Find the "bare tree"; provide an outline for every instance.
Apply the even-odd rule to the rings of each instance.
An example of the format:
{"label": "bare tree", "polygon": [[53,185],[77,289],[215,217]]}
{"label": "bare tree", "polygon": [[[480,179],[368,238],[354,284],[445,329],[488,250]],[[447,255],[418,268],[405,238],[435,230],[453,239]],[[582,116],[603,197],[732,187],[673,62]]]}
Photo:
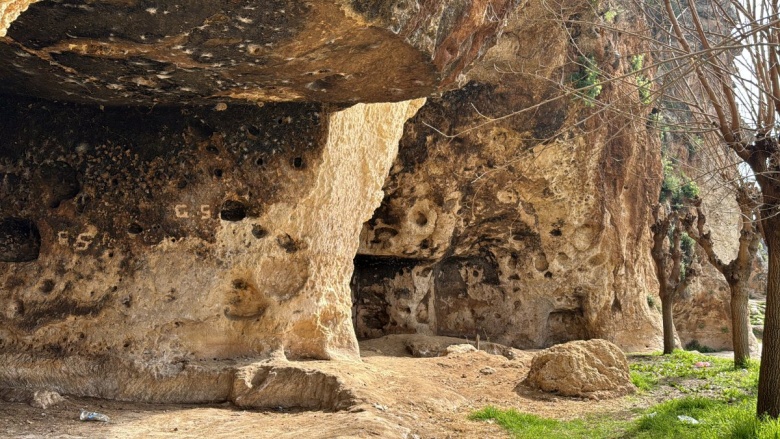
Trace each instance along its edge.
{"label": "bare tree", "polygon": [[[778,144],[778,117],[780,113],[780,66],[777,61],[780,42],[779,0],[762,1],[752,0],[662,0],[656,9],[651,3],[643,4],[650,20],[658,20],[655,27],[667,30],[654,38],[656,59],[668,65],[665,69],[678,73],[665,79],[662,94],[673,88],[676,93],[669,93],[678,99],[685,95],[684,104],[690,108],[693,120],[689,130],[715,136],[720,146],[739,158],[750,171],[745,173],[746,182],[755,181],[761,191],[755,213],[743,211],[743,232],[747,232],[744,252],[749,252],[756,238],[749,238],[750,230],[761,230],[767,244],[769,259],[766,315],[759,383],[757,414],[777,418],[780,413],[780,178],[780,148]],[[729,266],[708,255],[708,258],[727,271]],[[698,229],[699,238],[707,235]],[[753,219],[757,221],[755,226],[749,226]]]}
{"label": "bare tree", "polygon": [[659,281],[659,295],[661,299],[664,347],[663,354],[671,354],[675,347],[675,332],[673,320],[673,309],[674,301],[681,296],[698,273],[693,263],[684,268],[683,253],[681,249],[681,241],[683,232],[678,212],[674,211],[664,215],[662,205],[654,205],[653,210],[653,216],[654,222],[651,226],[653,240],[652,257],[655,264],[657,277]]}
{"label": "bare tree", "polygon": [[747,186],[743,186],[737,194],[737,199],[741,212],[741,228],[739,242],[739,246],[736,257],[728,263],[724,263],[715,252],[711,232],[705,231],[706,223],[706,217],[701,207],[701,199],[695,201],[696,215],[689,215],[683,220],[683,224],[688,234],[703,250],[708,260],[724,277],[730,289],[730,310],[732,325],[732,341],[735,367],[746,367],[750,358],[749,333],[751,329],[749,317],[749,299],[748,284],[760,242],[760,234],[757,229],[756,212],[758,205],[756,201],[757,195]]}

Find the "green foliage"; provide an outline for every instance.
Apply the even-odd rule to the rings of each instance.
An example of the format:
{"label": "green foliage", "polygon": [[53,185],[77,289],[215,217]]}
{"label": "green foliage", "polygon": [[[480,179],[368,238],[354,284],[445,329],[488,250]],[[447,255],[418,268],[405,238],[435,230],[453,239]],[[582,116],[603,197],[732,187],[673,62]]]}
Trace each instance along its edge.
{"label": "green foliage", "polygon": [[646,56],[643,54],[637,54],[639,55],[634,55],[630,57],[631,71],[633,73],[635,73],[643,69],[644,57]]}
{"label": "green foliage", "polygon": [[689,156],[692,157],[700,151],[704,143],[704,141],[702,137],[698,135],[691,135],[686,143],[687,148]]}
{"label": "green foliage", "polygon": [[681,174],[685,182],[680,188],[681,194],[683,198],[690,199],[694,199],[700,195],[700,190],[698,186],[694,181],[689,179],[685,174]]}
{"label": "green foliage", "polygon": [[647,295],[646,299],[647,301],[648,307],[652,308],[651,309],[656,307],[656,303],[657,304],[655,296],[651,295]]}
{"label": "green foliage", "polygon": [[[632,438],[653,439],[657,438],[704,439],[775,439],[780,438],[780,421],[772,419],[758,419],[755,415],[755,398],[747,398],[731,402],[698,396],[689,396],[659,404],[644,411],[641,417],[633,421],[616,419],[611,419],[603,415],[590,417],[583,420],[560,421],[519,412],[513,409],[503,410],[491,406],[471,414],[470,419],[483,421],[492,420],[505,429],[515,438]],[[698,425],[682,421],[679,416],[687,416],[698,420]]]}
{"label": "green foliage", "polygon": [[652,390],[658,384],[657,380],[650,376],[639,372],[634,371],[630,371],[630,376],[632,384],[637,387],[640,391],[645,392]]}
{"label": "green foliage", "polygon": [[636,78],[636,84],[637,84],[640,101],[644,104],[647,105],[651,103],[651,80],[643,75],[638,75]]}
{"label": "green foliage", "polygon": [[681,239],[680,246],[684,256],[685,261],[688,265],[692,262],[696,247],[696,243],[694,239],[690,237],[687,233],[683,232],[681,235]]}
{"label": "green foliage", "polygon": [[575,88],[579,91],[578,96],[584,100],[586,106],[591,107],[595,104],[595,100],[600,94],[603,87],[600,81],[601,73],[593,56],[579,56],[578,61],[580,68],[571,78]]}
{"label": "green foliage", "polygon": [[[648,410],[623,437],[638,438],[708,438],[722,438],[767,439],[780,437],[780,423],[776,420],[759,420],[755,415],[755,398],[747,398],[733,403],[701,397],[686,397],[684,398],[665,402]],[[688,416],[697,420],[699,424],[682,423],[677,416]]]}
{"label": "green foliage", "polygon": [[615,18],[617,17],[618,13],[618,11],[614,9],[610,9],[605,12],[604,11],[603,17],[606,22],[611,24],[615,22]]}
{"label": "green foliage", "polygon": [[640,99],[643,104],[647,105],[651,103],[651,87],[652,81],[647,76],[638,73],[644,68],[644,54],[632,55],[630,61],[631,69],[631,73],[637,73],[636,82]]}
{"label": "green foliage", "polygon": [[659,201],[664,202],[669,201],[672,209],[676,210],[682,207],[687,200],[691,200],[700,195],[700,190],[696,182],[690,179],[685,173],[678,171],[671,161],[662,156],[663,175],[663,179]]}
{"label": "green foliage", "polygon": [[759,302],[751,302],[750,311],[750,323],[753,325],[763,325],[764,323],[766,308],[766,302],[761,301]]}

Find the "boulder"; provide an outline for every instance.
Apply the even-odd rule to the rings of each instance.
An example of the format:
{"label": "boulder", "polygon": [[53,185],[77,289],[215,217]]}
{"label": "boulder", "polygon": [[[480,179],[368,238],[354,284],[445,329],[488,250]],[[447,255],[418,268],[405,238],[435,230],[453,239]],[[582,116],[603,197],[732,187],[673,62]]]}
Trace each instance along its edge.
{"label": "boulder", "polygon": [[617,346],[605,340],[595,339],[587,341],[574,341],[552,347],[537,353],[532,360],[530,370],[523,384],[529,387],[546,392],[553,392],[565,396],[595,398],[599,399],[616,397],[636,392],[630,378],[628,364],[624,354]]}

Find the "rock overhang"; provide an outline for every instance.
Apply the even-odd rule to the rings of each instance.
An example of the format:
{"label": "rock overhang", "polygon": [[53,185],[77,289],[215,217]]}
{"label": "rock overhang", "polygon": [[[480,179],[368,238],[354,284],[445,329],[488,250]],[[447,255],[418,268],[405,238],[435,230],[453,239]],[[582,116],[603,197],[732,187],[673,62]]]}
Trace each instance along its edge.
{"label": "rock overhang", "polygon": [[[503,25],[504,19],[517,5],[516,0],[484,1],[420,1],[380,0],[368,2],[341,0],[275,0],[262,2],[185,0],[175,2],[94,0],[7,1],[0,27],[7,26],[6,35],[0,39],[0,93],[29,95],[49,99],[105,105],[150,105],[211,104],[221,101],[239,100],[260,102],[287,101],[343,103],[400,101],[429,95],[452,84],[465,67],[493,44]],[[14,19],[30,3],[29,8]]]}

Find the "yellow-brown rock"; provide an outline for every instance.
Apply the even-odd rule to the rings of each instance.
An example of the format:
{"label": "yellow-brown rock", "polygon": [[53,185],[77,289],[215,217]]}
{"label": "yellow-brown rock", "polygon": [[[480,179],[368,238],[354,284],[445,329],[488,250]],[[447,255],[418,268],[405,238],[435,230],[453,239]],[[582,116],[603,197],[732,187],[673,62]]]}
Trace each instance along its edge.
{"label": "yellow-brown rock", "polygon": [[[267,105],[263,107],[160,109],[145,113],[123,109],[109,110],[41,102],[8,100],[3,103],[4,160],[0,169],[3,185],[2,210],[31,221],[40,233],[40,252],[33,261],[4,263],[0,276],[0,364],[0,387],[52,388],[65,393],[125,399],[168,401],[203,401],[224,399],[232,375],[226,368],[237,358],[261,358],[280,353],[292,359],[358,359],[358,349],[352,325],[349,281],[361,227],[382,199],[381,186],[395,156],[403,125],[424,101],[358,105],[337,111],[310,104]],[[76,194],[57,190],[71,173],[79,185]],[[51,164],[62,177],[52,182],[35,171]],[[0,229],[0,244],[5,245],[18,235],[16,229]],[[216,381],[212,389],[199,388],[197,376]],[[21,142],[34,131],[36,146]],[[26,108],[25,123],[19,124],[19,106]],[[84,123],[90,130],[64,130]]]}
{"label": "yellow-brown rock", "polygon": [[628,363],[624,354],[617,346],[605,340],[594,339],[586,341],[574,341],[552,347],[542,351],[535,355],[531,363],[531,367],[523,385],[546,392],[552,392],[565,396],[594,398],[601,399],[621,396],[636,392],[630,378]]}
{"label": "yellow-brown rock", "polygon": [[[605,84],[596,104],[588,108],[579,97],[562,95],[560,78],[571,78],[578,68],[566,60],[576,59],[580,50],[593,56],[605,73],[620,76],[631,67],[627,54],[641,52],[640,42],[583,28],[573,48],[564,21],[550,15],[540,4],[529,4],[510,24],[500,41],[470,73],[465,87],[428,102],[406,128],[397,159],[385,187],[387,195],[372,219],[364,225],[353,283],[356,299],[356,324],[359,337],[370,338],[389,333],[421,333],[476,338],[520,348],[538,348],[577,339],[604,338],[629,351],[656,349],[660,344],[660,315],[646,300],[658,290],[649,251],[649,205],[657,199],[660,181],[658,136],[638,118],[624,115],[649,113],[650,107],[639,104],[635,93],[618,82]],[[587,13],[572,1],[562,8],[563,14]],[[620,111],[598,110],[621,104]]]}

